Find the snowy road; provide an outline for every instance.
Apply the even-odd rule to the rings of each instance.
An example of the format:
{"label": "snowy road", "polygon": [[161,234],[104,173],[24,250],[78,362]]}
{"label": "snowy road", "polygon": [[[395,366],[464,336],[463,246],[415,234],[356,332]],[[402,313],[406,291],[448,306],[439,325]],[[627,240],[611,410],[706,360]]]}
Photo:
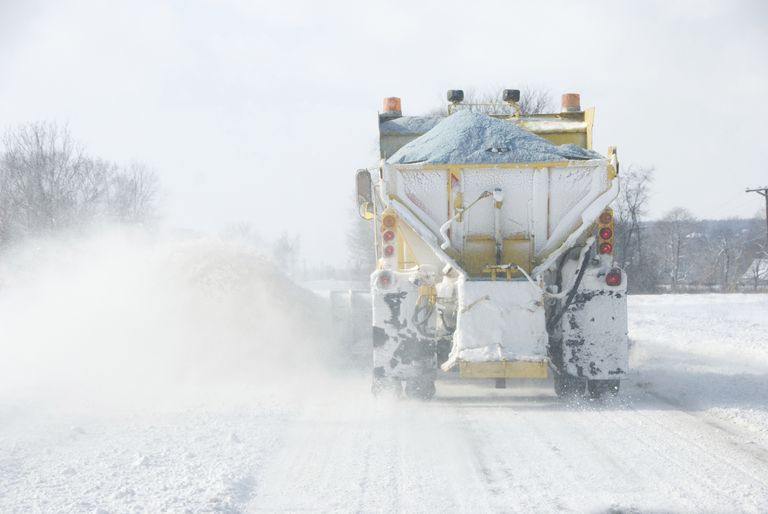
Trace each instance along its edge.
{"label": "snowy road", "polygon": [[547,389],[529,388],[505,392],[453,383],[442,384],[440,398],[426,406],[410,402],[374,406],[364,398],[342,397],[342,404],[316,404],[287,427],[283,444],[263,470],[250,509],[254,511],[355,511],[446,512],[450,511],[519,512],[642,510],[731,511],[735,509],[768,510],[768,451],[751,440],[706,417],[683,411],[644,394],[634,401],[611,404],[563,405]]}
{"label": "snowy road", "polygon": [[633,368],[637,371],[624,383],[618,399],[569,403],[554,398],[550,381],[532,382],[505,390],[495,390],[490,383],[443,379],[432,402],[370,398],[364,378],[349,377],[307,382],[305,395],[262,387],[186,399],[170,408],[116,408],[100,413],[2,404],[0,431],[0,512],[401,512],[768,512],[768,296],[733,296],[633,297],[630,305]]}

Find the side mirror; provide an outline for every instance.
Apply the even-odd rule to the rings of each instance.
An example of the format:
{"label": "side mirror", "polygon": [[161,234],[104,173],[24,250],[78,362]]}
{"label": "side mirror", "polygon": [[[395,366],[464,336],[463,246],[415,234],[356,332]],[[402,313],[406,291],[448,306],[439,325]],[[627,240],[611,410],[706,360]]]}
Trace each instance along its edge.
{"label": "side mirror", "polygon": [[372,179],[370,173],[367,169],[359,169],[356,174],[356,197],[360,215],[363,219],[370,220],[374,218],[373,207]]}

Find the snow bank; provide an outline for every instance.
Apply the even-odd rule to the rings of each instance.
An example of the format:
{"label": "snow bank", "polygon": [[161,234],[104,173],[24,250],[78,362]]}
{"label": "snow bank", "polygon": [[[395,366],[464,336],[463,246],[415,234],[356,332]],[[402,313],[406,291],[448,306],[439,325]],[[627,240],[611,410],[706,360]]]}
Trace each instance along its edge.
{"label": "snow bank", "polygon": [[630,365],[637,375],[637,386],[669,401],[689,409],[702,411],[717,420],[739,425],[768,445],[768,329],[768,294],[703,294],[699,295],[675,295],[629,296],[629,334],[632,344]]}
{"label": "snow bank", "polygon": [[596,159],[603,158],[598,153],[584,149],[576,145],[554,145],[547,140],[513,123],[470,111],[460,111],[450,116],[423,135],[405,145],[386,161],[392,164],[425,163],[437,164],[502,163],[517,163]]}
{"label": "snow bank", "polygon": [[44,241],[18,248],[0,258],[0,353],[0,388],[5,394],[16,389],[20,398],[34,389],[42,395],[77,392],[92,396],[107,391],[131,394],[144,388],[151,396],[179,384],[201,384],[230,382],[261,383],[270,380],[286,383],[315,372],[328,351],[326,302],[290,281],[274,266],[246,245],[210,239],[179,241],[158,241],[143,233],[113,232],[96,236],[64,241]]}
{"label": "snow bank", "polygon": [[658,342],[665,348],[654,348],[655,358],[670,358],[672,350],[688,355],[692,364],[695,356],[706,357],[708,361],[724,366],[729,365],[745,370],[756,367],[761,370],[768,370],[768,301],[768,294],[680,294],[670,295],[629,296],[630,336],[637,340]]}

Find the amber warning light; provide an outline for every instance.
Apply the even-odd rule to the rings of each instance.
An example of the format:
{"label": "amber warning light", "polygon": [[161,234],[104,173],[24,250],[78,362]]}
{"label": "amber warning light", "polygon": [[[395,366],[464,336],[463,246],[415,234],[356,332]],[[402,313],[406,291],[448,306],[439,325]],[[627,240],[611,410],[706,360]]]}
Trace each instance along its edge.
{"label": "amber warning light", "polygon": [[401,112],[401,99],[397,97],[385,97],[383,104],[383,112]]}

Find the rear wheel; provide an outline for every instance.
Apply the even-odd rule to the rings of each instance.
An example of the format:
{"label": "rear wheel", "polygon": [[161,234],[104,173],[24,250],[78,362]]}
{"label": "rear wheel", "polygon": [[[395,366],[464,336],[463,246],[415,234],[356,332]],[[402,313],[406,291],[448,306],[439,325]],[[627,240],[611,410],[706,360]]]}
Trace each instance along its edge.
{"label": "rear wheel", "polygon": [[558,397],[574,397],[583,395],[586,387],[586,380],[579,377],[575,377],[562,373],[556,373],[554,376],[554,389]]}
{"label": "rear wheel", "polygon": [[614,396],[618,395],[620,384],[620,380],[589,380],[587,386],[590,397],[595,398],[599,398],[607,394]]}
{"label": "rear wheel", "polygon": [[408,379],[405,384],[405,394],[410,398],[424,400],[428,400],[432,398],[436,391],[434,379],[427,377],[417,377],[419,378]]}

